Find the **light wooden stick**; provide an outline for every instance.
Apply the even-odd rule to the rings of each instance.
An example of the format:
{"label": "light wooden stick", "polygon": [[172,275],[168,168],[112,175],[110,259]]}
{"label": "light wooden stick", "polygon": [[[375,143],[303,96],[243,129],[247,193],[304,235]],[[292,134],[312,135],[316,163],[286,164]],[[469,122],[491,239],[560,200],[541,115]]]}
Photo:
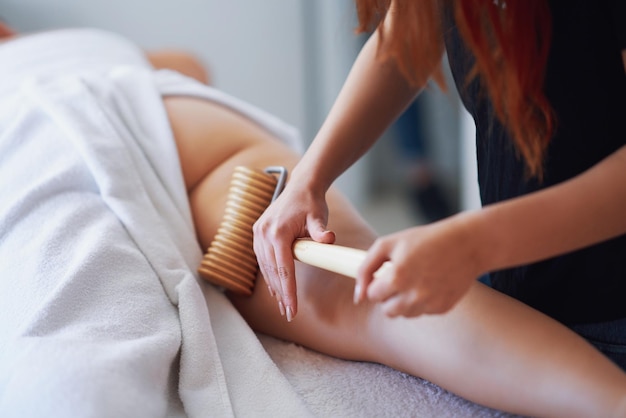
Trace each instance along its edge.
{"label": "light wooden stick", "polygon": [[292,248],[295,259],[304,263],[350,277],[354,279],[360,266],[365,258],[366,252],[358,249],[332,244],[319,243],[309,239],[297,239],[294,243]]}
{"label": "light wooden stick", "polygon": [[[301,238],[295,241],[292,248],[294,258],[306,264],[337,273],[351,278],[356,279],[358,270],[366,256],[366,251],[334,244],[328,244],[316,242],[310,239]],[[392,266],[388,260],[374,273],[376,277]]]}

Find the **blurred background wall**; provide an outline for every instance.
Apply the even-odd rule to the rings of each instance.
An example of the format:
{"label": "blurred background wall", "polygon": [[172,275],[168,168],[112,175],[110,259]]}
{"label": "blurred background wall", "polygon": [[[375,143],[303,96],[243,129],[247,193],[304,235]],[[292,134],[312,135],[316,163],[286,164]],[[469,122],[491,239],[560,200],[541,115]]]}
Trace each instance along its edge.
{"label": "blurred background wall", "polygon": [[[330,108],[365,38],[354,34],[356,23],[353,0],[43,0],[0,0],[0,16],[20,31],[34,31],[65,27],[89,26],[115,31],[147,49],[166,48],[181,48],[195,53],[210,69],[215,86],[268,111],[299,128],[306,142],[312,139]],[[455,210],[471,209],[478,205],[475,188],[475,171],[471,137],[472,123],[460,108],[457,96],[450,81],[448,94],[444,94],[434,86],[426,90],[420,109],[420,122],[429,144],[429,155],[443,191]],[[391,232],[413,224],[426,222],[407,194],[405,173],[398,169],[398,150],[393,139],[394,133],[391,129],[368,155],[340,178],[337,184],[381,233]]]}

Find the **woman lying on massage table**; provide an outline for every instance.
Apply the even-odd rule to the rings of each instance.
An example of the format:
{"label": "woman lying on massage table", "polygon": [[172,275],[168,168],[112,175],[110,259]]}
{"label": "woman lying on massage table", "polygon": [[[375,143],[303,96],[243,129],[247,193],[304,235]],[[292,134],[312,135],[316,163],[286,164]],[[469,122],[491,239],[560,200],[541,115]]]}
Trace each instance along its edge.
{"label": "woman lying on massage table", "polygon": [[[274,301],[259,278],[252,297],[229,295],[233,303],[254,330],[302,345],[326,354],[344,359],[381,363],[410,374],[424,378],[474,402],[510,412],[536,416],[620,417],[626,415],[626,374],[581,338],[556,322],[524,305],[477,282],[466,297],[451,311],[445,315],[390,319],[375,305],[365,303],[355,306],[352,302],[354,282],[341,276],[306,265],[297,265],[299,312],[297,317],[291,324],[282,319]],[[190,97],[166,97],[163,102],[174,134],[200,246],[205,250],[213,238],[223,215],[231,174],[237,165],[260,168],[275,165],[293,167],[300,156],[251,120],[218,104]],[[338,244],[365,249],[374,241],[376,235],[338,190],[330,190],[328,197],[331,228],[336,231]]]}

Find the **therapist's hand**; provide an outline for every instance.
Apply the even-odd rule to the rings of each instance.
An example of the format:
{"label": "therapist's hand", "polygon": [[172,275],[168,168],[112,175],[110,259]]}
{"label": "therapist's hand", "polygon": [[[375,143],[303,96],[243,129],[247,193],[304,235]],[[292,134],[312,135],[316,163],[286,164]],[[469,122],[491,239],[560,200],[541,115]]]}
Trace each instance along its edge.
{"label": "therapist's hand", "polygon": [[295,271],[295,267],[292,249],[293,242],[298,238],[309,237],[316,241],[326,243],[335,243],[335,234],[331,231],[327,231],[328,210],[324,192],[316,193],[303,187],[296,182],[291,181],[280,195],[268,208],[253,226],[254,238],[254,248],[261,272],[272,296],[276,297],[281,314],[291,321],[297,312],[297,305]]}
{"label": "therapist's hand", "polygon": [[[471,285],[482,273],[474,239],[464,222],[462,216],[458,215],[449,219],[424,226],[417,227],[379,238],[368,251],[366,258],[359,271],[355,292],[355,304],[366,298],[373,302],[381,304],[383,311],[390,317],[400,316],[413,317],[423,314],[435,314],[444,313],[451,309],[469,289]],[[379,271],[374,278],[374,274],[386,260],[391,262]]]}

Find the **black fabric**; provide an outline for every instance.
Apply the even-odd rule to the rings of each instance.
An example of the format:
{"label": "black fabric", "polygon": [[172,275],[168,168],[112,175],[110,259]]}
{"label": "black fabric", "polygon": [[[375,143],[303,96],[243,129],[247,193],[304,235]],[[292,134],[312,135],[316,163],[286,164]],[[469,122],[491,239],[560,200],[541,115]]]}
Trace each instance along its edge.
{"label": "black fabric", "polygon": [[[476,121],[478,172],[482,203],[486,205],[525,194],[560,183],[590,168],[626,143],[626,79],[621,53],[626,47],[626,0],[555,0],[550,2],[553,25],[553,35],[544,90],[557,114],[557,129],[548,149],[544,181],[540,184],[537,180],[527,178],[523,162],[515,151],[512,141],[496,118],[491,104],[477,80],[467,84],[466,79],[473,62],[472,56],[464,46],[451,16],[447,15],[446,46],[453,75],[464,104]],[[626,235],[573,253],[530,265],[491,273],[490,278],[493,287],[526,303],[568,325],[612,320],[626,317]]]}

